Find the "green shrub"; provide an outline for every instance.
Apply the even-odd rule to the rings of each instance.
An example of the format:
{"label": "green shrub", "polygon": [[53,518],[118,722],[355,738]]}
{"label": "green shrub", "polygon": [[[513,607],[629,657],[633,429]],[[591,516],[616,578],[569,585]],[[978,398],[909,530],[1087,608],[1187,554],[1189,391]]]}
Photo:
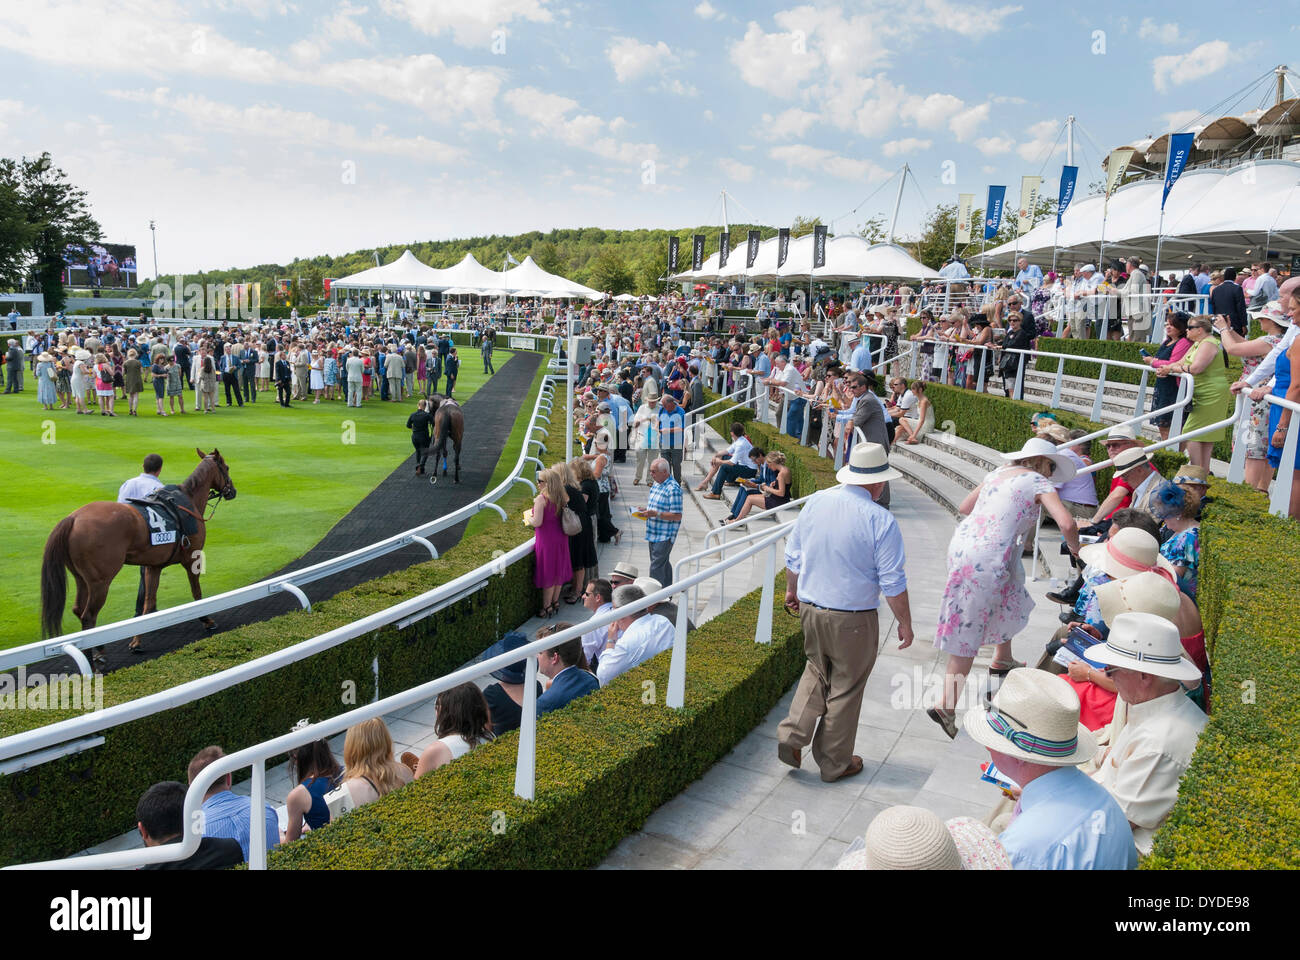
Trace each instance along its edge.
{"label": "green shrub", "polygon": [[1202,559],[1199,574],[1198,598],[1213,668],[1212,714],[1180,785],[1178,802],[1156,837],[1153,852],[1142,864],[1147,869],[1300,869],[1300,711],[1296,674],[1300,653],[1300,597],[1294,589],[1295,571],[1300,565],[1300,531],[1294,521],[1268,515],[1266,498],[1249,487],[1213,480],[1202,528]]}
{"label": "green shrub", "polygon": [[[1155,353],[1160,346],[1156,343],[1144,343],[1087,339],[1040,337],[1037,343],[1040,352],[1067,354],[1100,358],[1136,364],[1142,364],[1141,350],[1145,349],[1148,353]],[[1100,373],[1100,364],[1066,360],[1064,371],[1066,375],[1097,381]],[[1128,368],[1109,366],[1107,370],[1107,380],[1137,385],[1141,382],[1142,372]],[[1041,358],[1036,363],[1036,370],[1055,374],[1060,361],[1050,358]],[[1242,366],[1240,358],[1228,357],[1229,380],[1240,378]],[[1147,378],[1149,388],[1156,381],[1153,375]]]}
{"label": "green shrub", "polygon": [[628,833],[639,828],[654,810],[703,774],[753,729],[799,677],[805,661],[799,623],[779,612],[784,590],[784,574],[777,577],[773,603],[773,643],[764,646],[753,642],[762,590],[753,591],[718,618],[688,635],[685,706],[677,712],[663,705],[672,653],[666,652],[615,679],[610,685],[538,720],[535,800],[526,802],[513,795],[518,733],[509,733],[430,775],[272,852],[269,863],[272,869],[498,869],[581,868],[593,866]]}
{"label": "green shrub", "polygon": [[[832,460],[817,456],[815,449],[801,446],[797,440],[773,426],[755,421],[753,409],[741,407],[731,411],[710,421],[710,425],[725,438],[733,422],[743,422],[746,427],[746,433],[752,443],[769,451],[779,451],[785,454],[791,474],[791,498],[796,499],[835,485],[835,470]],[[716,400],[718,395],[705,390],[706,403]],[[805,416],[812,411],[805,407]]]}

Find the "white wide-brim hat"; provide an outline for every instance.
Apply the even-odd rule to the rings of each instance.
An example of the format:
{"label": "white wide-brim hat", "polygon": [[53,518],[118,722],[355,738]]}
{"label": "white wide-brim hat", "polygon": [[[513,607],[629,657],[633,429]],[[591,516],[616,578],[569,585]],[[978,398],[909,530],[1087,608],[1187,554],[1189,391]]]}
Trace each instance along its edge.
{"label": "white wide-brim hat", "polygon": [[1064,483],[1074,478],[1076,471],[1074,463],[1064,454],[1059,452],[1054,444],[1040,437],[1033,437],[1026,442],[1020,451],[1009,453],[1002,453],[1001,457],[1009,462],[1016,462],[1034,457],[1045,457],[1053,462],[1053,470],[1049,479],[1054,483]]}
{"label": "white wide-brim hat", "polygon": [[889,464],[887,453],[882,445],[868,442],[854,444],[849,462],[836,473],[836,481],[841,484],[850,485],[867,485],[902,479],[903,475]]}
{"label": "white wide-brim hat", "polygon": [[1083,546],[1077,555],[1086,563],[1096,567],[1115,579],[1123,579],[1157,568],[1165,571],[1171,581],[1175,574],[1173,564],[1159,554],[1159,544],[1152,535],[1136,527],[1126,527],[1115,532],[1104,542]]}
{"label": "white wide-brim hat", "polygon": [[900,805],[887,808],[874,818],[865,833],[861,868],[872,870],[962,870],[963,863],[955,841],[942,819],[932,812],[921,807]]}
{"label": "white wide-brim hat", "polygon": [[968,734],[979,744],[993,751],[1028,762],[1048,766],[1075,766],[1090,759],[1097,750],[1096,738],[1079,720],[1080,703],[1074,689],[1060,677],[1035,668],[1018,668],[1010,671],[987,709],[967,711],[962,722]]}
{"label": "white wide-brim hat", "polygon": [[1120,616],[1126,613],[1142,613],[1156,616],[1175,623],[1181,604],[1180,589],[1155,572],[1144,572],[1123,579],[1112,580],[1097,587],[1095,591],[1103,622],[1110,625]]}
{"label": "white wide-brim hat", "polygon": [[1279,301],[1271,301],[1262,308],[1254,311],[1248,311],[1248,316],[1253,319],[1266,318],[1281,327],[1285,328],[1291,326],[1291,320]]}
{"label": "white wide-brim hat", "polygon": [[1179,681],[1192,681],[1201,679],[1201,669],[1185,657],[1178,629],[1170,620],[1152,614],[1135,612],[1119,614],[1111,625],[1106,643],[1092,646],[1088,651],[1088,658],[1096,662]]}

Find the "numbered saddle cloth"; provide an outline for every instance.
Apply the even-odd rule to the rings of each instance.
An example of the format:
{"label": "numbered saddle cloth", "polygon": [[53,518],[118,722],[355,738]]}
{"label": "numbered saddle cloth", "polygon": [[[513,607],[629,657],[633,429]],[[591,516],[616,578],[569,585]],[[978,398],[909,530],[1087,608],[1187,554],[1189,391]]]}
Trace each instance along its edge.
{"label": "numbered saddle cloth", "polygon": [[130,504],[142,514],[149,529],[151,546],[174,544],[179,540],[183,541],[197,532],[197,520],[190,501],[176,485],[170,485],[156,491],[147,498],[129,500]]}

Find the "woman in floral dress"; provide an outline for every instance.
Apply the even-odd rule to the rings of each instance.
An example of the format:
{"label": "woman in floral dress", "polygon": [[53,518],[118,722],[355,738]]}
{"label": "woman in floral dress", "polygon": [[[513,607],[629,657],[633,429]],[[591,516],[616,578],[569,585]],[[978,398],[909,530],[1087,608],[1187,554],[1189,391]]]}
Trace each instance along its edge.
{"label": "woman in floral dress", "polygon": [[1074,464],[1047,440],[1032,438],[1020,452],[1001,455],[1010,463],[990,473],[958,508],[966,518],[957,528],[948,546],[948,574],[934,644],[948,654],[942,705],[926,712],[953,738],[956,734],[955,709],[964,680],[983,644],[996,645],[990,672],[1001,674],[1025,665],[1012,659],[1011,640],[1027,623],[1034,604],[1024,585],[1022,550],[1026,538],[1032,536],[1040,506],[1054,519],[1073,554],[1079,549],[1076,522],[1057,494],[1055,484],[1067,482],[1075,476]]}

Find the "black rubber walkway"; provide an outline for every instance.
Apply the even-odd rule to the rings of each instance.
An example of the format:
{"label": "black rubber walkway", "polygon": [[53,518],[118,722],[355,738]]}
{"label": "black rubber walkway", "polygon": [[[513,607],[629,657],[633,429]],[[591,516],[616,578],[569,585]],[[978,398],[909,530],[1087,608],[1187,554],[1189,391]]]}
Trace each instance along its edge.
{"label": "black rubber walkway", "polygon": [[[466,423],[465,439],[461,460],[461,484],[455,484],[451,472],[431,485],[427,476],[415,477],[413,454],[330,530],[314,548],[272,575],[291,572],[355,550],[451,512],[483,496],[496,469],[519,412],[519,398],[526,395],[540,364],[548,358],[536,353],[515,352],[463,406]],[[429,559],[428,550],[417,544],[303,587],[313,605],[359,584]],[[142,641],[143,653],[132,653],[125,639],[106,649],[104,672],[142,662],[210,635],[197,621],[146,634]],[[284,593],[217,614],[218,632],[265,620],[301,608],[291,593]],[[441,555],[460,541],[468,520],[429,538]],[[77,668],[68,657],[47,661],[44,670],[55,673],[77,673]],[[403,430],[393,441],[409,445],[409,435]]]}

